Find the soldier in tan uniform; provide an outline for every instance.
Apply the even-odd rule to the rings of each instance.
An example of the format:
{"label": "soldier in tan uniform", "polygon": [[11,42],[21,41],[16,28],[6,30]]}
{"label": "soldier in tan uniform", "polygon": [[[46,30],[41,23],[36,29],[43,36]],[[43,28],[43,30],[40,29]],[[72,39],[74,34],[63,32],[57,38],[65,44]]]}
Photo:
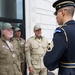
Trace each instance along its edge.
{"label": "soldier in tan uniform", "polygon": [[1,31],[0,45],[0,75],[22,75],[20,65],[20,63],[17,58],[17,53],[16,50],[17,52],[16,47],[18,45],[13,46],[13,41],[12,43],[11,39],[13,36],[13,28],[11,24],[9,23],[3,23]]}
{"label": "soldier in tan uniform", "polygon": [[25,41],[22,37],[21,39],[21,32],[20,28],[16,27],[18,28],[15,28],[15,34],[14,32],[15,36],[14,38],[15,42],[17,41],[19,46],[20,58],[21,65],[21,69],[23,74],[24,75],[25,67],[25,62],[26,64],[25,59]]}
{"label": "soldier in tan uniform", "polygon": [[47,70],[44,65],[43,62],[43,58],[45,54],[48,47],[48,42],[46,38],[41,35],[42,33],[40,25],[36,25],[35,24],[34,29],[35,36],[33,36],[27,40],[26,45],[25,52],[26,50],[26,58],[29,70],[30,73],[28,74],[33,75],[47,75]]}

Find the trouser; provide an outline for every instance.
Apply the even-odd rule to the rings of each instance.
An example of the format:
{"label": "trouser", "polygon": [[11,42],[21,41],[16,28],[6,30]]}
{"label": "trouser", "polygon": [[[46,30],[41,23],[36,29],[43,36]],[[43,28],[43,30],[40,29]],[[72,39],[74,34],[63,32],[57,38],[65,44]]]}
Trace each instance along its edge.
{"label": "trouser", "polygon": [[34,73],[32,74],[29,73],[29,75],[47,75],[47,69],[45,68],[41,69],[35,69]]}
{"label": "trouser", "polygon": [[25,67],[23,75],[27,75],[27,64],[25,62]]}

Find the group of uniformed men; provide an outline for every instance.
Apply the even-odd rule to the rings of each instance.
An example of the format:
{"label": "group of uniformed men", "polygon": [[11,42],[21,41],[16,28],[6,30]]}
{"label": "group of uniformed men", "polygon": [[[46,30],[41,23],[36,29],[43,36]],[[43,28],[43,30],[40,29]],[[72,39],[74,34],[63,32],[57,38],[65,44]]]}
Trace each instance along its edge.
{"label": "group of uniformed men", "polygon": [[30,37],[27,41],[27,42],[22,38],[21,37],[21,32],[20,28],[15,28],[9,23],[3,23],[2,26],[1,30],[0,47],[0,75],[25,75],[24,72],[25,67],[25,63],[27,63],[29,71],[29,75],[47,75],[47,69],[52,70],[53,70],[59,67],[59,75],[75,75],[75,52],[74,54],[75,46],[75,41],[74,43],[75,35],[75,22],[73,19],[72,21],[75,8],[75,1],[73,0],[57,0],[53,5],[54,8],[56,8],[56,12],[55,13],[57,21],[58,24],[63,26],[58,27],[55,31],[54,34],[54,36],[52,41],[49,46],[48,43],[47,39],[43,36],[42,37],[42,33],[41,26],[39,25],[35,25],[33,30],[35,35],[35,36]]}
{"label": "group of uniformed men", "polygon": [[[34,30],[35,36],[34,36],[27,40],[27,43],[24,42],[26,41],[22,38],[21,37],[21,32],[20,28],[15,28],[14,30],[14,27],[9,23],[4,23],[3,22],[1,31],[0,46],[0,66],[1,70],[0,71],[0,75],[26,75],[24,74],[25,68],[25,63],[29,64],[28,65],[29,70],[30,74],[31,75],[31,74],[34,75],[47,75],[47,70],[44,65],[43,62],[43,58],[47,50],[48,46],[48,42],[46,38],[41,35],[42,34],[41,27],[42,26],[36,25],[34,26]],[[13,35],[14,33],[14,37]]]}

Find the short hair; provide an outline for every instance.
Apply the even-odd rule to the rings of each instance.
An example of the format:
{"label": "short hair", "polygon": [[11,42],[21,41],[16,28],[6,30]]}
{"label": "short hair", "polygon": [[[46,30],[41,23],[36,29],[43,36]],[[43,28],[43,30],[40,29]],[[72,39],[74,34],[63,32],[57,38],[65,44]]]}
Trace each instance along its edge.
{"label": "short hair", "polygon": [[70,7],[61,8],[67,10],[67,14],[72,16],[73,17],[75,9],[73,6],[68,6]]}

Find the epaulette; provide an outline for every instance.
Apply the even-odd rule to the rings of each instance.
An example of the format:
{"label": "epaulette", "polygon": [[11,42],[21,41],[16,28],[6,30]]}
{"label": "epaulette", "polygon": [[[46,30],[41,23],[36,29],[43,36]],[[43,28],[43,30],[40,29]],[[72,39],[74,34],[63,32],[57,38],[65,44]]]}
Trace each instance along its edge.
{"label": "epaulette", "polygon": [[68,39],[67,34],[64,28],[62,27],[60,27],[56,29],[54,33],[54,34],[57,33],[61,33],[63,30],[66,40],[67,44],[68,43]]}
{"label": "epaulette", "polygon": [[31,38],[30,36],[30,39],[35,38],[33,35]]}

